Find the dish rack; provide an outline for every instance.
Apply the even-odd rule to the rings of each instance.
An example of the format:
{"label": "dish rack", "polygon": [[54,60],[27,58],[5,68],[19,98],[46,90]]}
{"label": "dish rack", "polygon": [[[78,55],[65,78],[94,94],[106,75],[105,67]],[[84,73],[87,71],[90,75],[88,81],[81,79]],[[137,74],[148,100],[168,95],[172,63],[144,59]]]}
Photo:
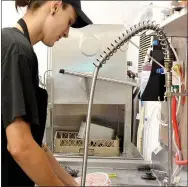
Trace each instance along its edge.
{"label": "dish rack", "polygon": [[[84,149],[84,139],[82,139],[78,138],[78,132],[57,131],[56,131],[54,140],[55,148],[54,146],[54,151],[57,153],[63,153],[67,154],[70,153],[74,153],[80,155],[80,156],[83,155]],[[88,156],[100,156],[107,157],[116,156],[120,156],[119,141],[119,140],[116,136],[116,140],[111,140],[105,139],[107,140],[97,139],[91,139],[89,142]]]}

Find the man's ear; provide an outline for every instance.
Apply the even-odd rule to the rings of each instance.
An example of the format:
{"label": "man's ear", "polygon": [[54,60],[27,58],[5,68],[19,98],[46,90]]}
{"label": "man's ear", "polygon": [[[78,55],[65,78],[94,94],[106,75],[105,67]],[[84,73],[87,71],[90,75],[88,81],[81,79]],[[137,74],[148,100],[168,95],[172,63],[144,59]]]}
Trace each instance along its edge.
{"label": "man's ear", "polygon": [[62,9],[62,1],[51,1],[51,8],[50,12],[53,16],[61,7]]}

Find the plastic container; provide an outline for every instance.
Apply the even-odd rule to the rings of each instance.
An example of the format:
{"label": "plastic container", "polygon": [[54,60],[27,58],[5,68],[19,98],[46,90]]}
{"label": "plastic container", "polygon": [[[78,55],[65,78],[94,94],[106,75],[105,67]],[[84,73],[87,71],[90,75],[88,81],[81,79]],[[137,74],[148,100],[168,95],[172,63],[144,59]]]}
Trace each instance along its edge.
{"label": "plastic container", "polygon": [[[113,129],[96,124],[92,123],[91,122],[90,129],[90,139],[99,139],[106,140],[106,139],[110,140],[114,138],[115,132]],[[80,128],[78,135],[78,138],[82,138],[81,139],[85,138],[86,122],[82,122]]]}
{"label": "plastic container", "polygon": [[[97,173],[91,173],[86,175],[86,181],[85,186],[111,186],[111,181],[108,175],[108,174],[100,172],[95,172]],[[75,179],[78,184],[81,185],[81,177],[79,177]]]}

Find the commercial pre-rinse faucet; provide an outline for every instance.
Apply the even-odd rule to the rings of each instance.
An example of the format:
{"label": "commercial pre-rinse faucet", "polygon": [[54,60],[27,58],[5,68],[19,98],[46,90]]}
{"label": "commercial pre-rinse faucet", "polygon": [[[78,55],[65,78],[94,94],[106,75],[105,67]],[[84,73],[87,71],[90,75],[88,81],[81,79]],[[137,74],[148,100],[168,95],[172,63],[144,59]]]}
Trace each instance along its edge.
{"label": "commercial pre-rinse faucet", "polygon": [[162,47],[164,55],[164,61],[166,73],[166,91],[165,96],[167,97],[168,107],[168,116],[169,120],[168,125],[168,178],[169,176],[168,185],[171,186],[172,184],[172,167],[173,163],[172,156],[172,121],[171,123],[172,115],[171,111],[172,95],[171,89],[172,85],[172,60],[171,56],[170,45],[166,36],[161,27],[153,22],[149,21],[145,21],[133,26],[133,27],[127,30],[112,43],[110,45],[100,56],[100,57],[95,64],[94,62],[95,68],[93,75],[91,89],[89,99],[88,111],[87,115],[86,130],[85,142],[84,151],[83,161],[82,172],[82,177],[81,186],[85,186],[87,169],[88,149],[90,127],[91,119],[91,115],[94,96],[96,84],[98,73],[100,69],[105,64],[107,60],[109,60],[111,56],[127,42],[133,37],[137,34],[145,30],[151,30],[155,31],[157,36],[160,43],[163,47]]}

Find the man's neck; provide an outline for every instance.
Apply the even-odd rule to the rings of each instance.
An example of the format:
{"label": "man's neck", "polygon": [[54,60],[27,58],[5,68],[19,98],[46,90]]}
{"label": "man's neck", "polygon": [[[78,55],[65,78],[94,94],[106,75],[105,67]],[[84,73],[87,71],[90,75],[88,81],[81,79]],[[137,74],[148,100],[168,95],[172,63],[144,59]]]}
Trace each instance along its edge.
{"label": "man's neck", "polygon": [[[26,14],[23,18],[27,26],[28,30],[31,43],[32,46],[36,44],[40,41],[42,40],[41,26],[38,22],[37,24],[37,21],[32,21],[35,20],[30,18],[32,17],[28,17],[30,16]],[[18,23],[14,26],[18,29],[23,33],[24,33],[24,32],[21,26]]]}

